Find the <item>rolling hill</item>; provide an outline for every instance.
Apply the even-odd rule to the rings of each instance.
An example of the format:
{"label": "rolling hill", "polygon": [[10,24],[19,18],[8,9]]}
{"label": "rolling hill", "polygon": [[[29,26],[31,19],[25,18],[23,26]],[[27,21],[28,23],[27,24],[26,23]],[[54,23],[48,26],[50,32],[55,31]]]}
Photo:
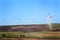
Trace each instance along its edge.
{"label": "rolling hill", "polygon": [[[36,32],[34,31],[40,31],[49,30],[49,26],[46,24],[35,24],[31,25],[12,25],[0,26],[0,32],[34,32],[32,31]],[[53,24],[52,25],[53,29],[51,30],[54,30],[57,31],[55,30],[60,31],[60,24],[59,23],[55,23]]]}

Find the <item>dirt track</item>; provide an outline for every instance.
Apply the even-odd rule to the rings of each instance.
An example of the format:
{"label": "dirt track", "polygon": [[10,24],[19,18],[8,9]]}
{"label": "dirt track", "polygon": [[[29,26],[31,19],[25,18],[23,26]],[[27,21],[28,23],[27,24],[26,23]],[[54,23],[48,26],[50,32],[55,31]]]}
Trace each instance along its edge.
{"label": "dirt track", "polygon": [[60,40],[60,39],[46,39],[34,38],[0,38],[0,40]]}

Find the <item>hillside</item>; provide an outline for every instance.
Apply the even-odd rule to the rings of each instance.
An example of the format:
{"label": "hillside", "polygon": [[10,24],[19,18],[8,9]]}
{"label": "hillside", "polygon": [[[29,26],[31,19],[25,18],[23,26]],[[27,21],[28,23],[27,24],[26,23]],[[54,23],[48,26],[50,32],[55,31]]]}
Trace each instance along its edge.
{"label": "hillside", "polygon": [[[4,26],[0,26],[0,32],[29,32],[38,31],[42,31],[50,29],[49,28],[47,24],[35,24],[33,25],[12,25]],[[60,31],[60,24],[59,23],[56,23],[52,24],[53,29],[51,30]]]}

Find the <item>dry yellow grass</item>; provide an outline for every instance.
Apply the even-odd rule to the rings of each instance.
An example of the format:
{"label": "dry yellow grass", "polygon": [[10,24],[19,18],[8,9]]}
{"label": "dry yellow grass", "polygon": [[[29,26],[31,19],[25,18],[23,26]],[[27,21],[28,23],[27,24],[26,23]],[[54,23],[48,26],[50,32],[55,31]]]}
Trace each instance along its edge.
{"label": "dry yellow grass", "polygon": [[39,37],[50,36],[60,36],[60,32],[0,32],[0,34],[4,34],[2,33],[7,34],[12,34],[19,35],[23,35],[23,34],[28,37]]}

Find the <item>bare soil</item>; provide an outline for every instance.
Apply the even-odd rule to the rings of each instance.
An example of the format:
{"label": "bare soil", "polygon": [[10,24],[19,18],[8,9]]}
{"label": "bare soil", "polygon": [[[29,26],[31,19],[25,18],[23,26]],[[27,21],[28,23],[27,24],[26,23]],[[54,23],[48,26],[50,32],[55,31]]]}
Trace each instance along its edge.
{"label": "bare soil", "polygon": [[0,38],[0,40],[60,40],[60,39],[46,39],[34,38]]}

